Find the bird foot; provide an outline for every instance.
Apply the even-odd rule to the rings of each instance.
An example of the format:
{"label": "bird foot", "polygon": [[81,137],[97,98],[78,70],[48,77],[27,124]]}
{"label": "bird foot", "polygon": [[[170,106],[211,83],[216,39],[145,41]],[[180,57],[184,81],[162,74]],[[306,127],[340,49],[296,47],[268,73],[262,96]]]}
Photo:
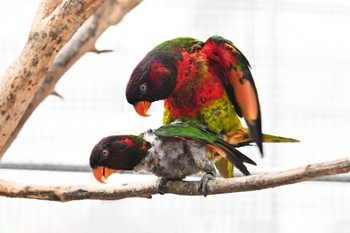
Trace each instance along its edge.
{"label": "bird foot", "polygon": [[213,180],[215,179],[215,175],[211,172],[208,172],[201,178],[198,190],[198,192],[202,193],[204,196],[205,197],[207,196],[208,192],[207,188],[207,184],[209,180]]}
{"label": "bird foot", "polygon": [[165,193],[161,190],[164,190],[164,186],[165,187],[168,180],[169,179],[164,178],[160,178],[160,179],[156,187],[159,193],[159,194],[164,195]]}
{"label": "bird foot", "polygon": [[158,190],[159,194],[163,195],[165,194],[164,190],[165,192],[166,183],[169,181],[179,181],[183,179],[179,179],[173,178],[175,179],[169,178],[160,178],[160,180],[159,180],[157,185],[156,188]]}

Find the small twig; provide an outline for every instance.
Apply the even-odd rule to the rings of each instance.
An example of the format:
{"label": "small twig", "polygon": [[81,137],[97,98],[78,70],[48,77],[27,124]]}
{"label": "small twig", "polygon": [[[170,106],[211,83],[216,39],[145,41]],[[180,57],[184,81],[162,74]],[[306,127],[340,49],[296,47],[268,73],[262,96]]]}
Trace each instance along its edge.
{"label": "small twig", "polygon": [[[34,186],[26,184],[21,184],[0,180],[0,196],[23,198],[27,198],[56,201],[64,202],[68,201],[88,199],[109,200],[118,200],[131,197],[140,197],[149,198],[158,193],[157,186],[157,181],[114,186],[115,185],[107,185],[103,187],[99,186],[86,186],[82,185],[74,186]],[[300,182],[320,177],[346,173],[350,172],[350,157],[346,158],[324,163],[313,164],[290,170],[279,172],[275,172],[236,178],[228,179],[222,179],[212,180],[208,182],[208,195],[259,190],[281,186]],[[194,181],[168,181],[164,187],[163,192],[181,195],[202,195],[198,190],[198,182]]]}
{"label": "small twig", "polygon": [[99,50],[95,48],[93,48],[89,51],[91,52],[99,54],[104,53],[109,53],[114,51],[111,49]]}

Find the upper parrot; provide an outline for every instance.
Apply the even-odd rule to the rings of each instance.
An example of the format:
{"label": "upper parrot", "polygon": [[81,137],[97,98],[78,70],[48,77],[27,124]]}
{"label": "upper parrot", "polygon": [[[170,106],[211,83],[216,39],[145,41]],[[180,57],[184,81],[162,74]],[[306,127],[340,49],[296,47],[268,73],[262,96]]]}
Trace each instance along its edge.
{"label": "upper parrot", "polygon": [[[110,136],[102,139],[93,149],[90,158],[90,165],[94,171],[95,178],[100,182],[104,183],[108,176],[118,170],[149,171],[162,178],[163,182],[170,179],[182,179],[187,176],[195,174],[201,171],[207,172],[200,181],[200,186],[199,191],[206,195],[207,189],[206,187],[208,180],[214,178],[216,173],[214,163],[222,157],[226,159],[236,166],[245,176],[250,174],[244,163],[256,165],[255,162],[240,152],[232,145],[226,142],[215,135],[201,128],[190,123],[176,122],[169,125],[163,126],[154,131],[149,131],[138,136],[134,135],[124,135]],[[212,157],[208,157],[206,152],[208,149],[216,153],[211,153]]]}
{"label": "upper parrot", "polygon": [[212,36],[205,42],[186,37],[166,41],[157,46],[147,54],[135,68],[127,85],[126,96],[129,103],[133,105],[138,113],[143,116],[147,116],[147,112],[152,102],[164,99],[164,110],[163,123],[168,124],[176,120],[197,122],[206,125],[211,132],[216,134],[221,133],[227,135],[232,135],[239,131],[245,132],[237,115],[244,118],[248,126],[250,135],[260,149],[261,154],[263,154],[262,141],[261,117],[258,96],[248,61],[242,53],[235,47],[231,41],[219,36]]}

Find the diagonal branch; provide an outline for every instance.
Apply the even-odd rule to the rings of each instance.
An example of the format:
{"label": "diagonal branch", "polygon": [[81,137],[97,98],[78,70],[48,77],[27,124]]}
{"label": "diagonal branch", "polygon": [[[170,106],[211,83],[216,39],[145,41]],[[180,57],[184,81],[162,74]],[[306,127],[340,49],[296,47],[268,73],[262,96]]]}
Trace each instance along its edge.
{"label": "diagonal branch", "polygon": [[[87,52],[94,52],[98,53],[105,52],[109,50],[98,51],[95,47],[95,43],[102,33],[109,27],[116,24],[131,10],[139,4],[142,0],[126,0],[122,1],[114,0],[106,0],[79,30],[74,36],[60,51],[58,45],[55,51],[59,50],[51,65],[49,60],[45,62],[40,59],[40,63],[48,63],[48,71],[39,74],[35,74],[36,83],[41,84],[34,87],[30,87],[31,91],[36,90],[33,98],[30,102],[27,107],[24,106],[20,108],[21,112],[18,113],[18,109],[12,111],[16,112],[16,117],[20,119],[12,131],[4,127],[10,124],[6,118],[10,116],[11,106],[5,106],[0,115],[0,128],[1,132],[10,132],[5,135],[0,135],[0,159],[17,136],[20,131],[27,120],[40,103],[50,94],[58,95],[55,90],[55,85],[67,70]],[[32,31],[38,30],[37,22],[41,22],[40,20],[46,19],[57,7],[60,1],[54,0],[49,1],[43,1],[39,9],[35,20],[32,27]],[[18,64],[13,64],[12,70],[19,70]],[[38,53],[40,58],[40,53],[34,49],[29,50]],[[0,96],[0,108],[3,104]],[[27,81],[32,84],[35,81]],[[6,119],[2,122],[2,117]],[[39,80],[42,75],[42,81]],[[96,1],[101,3],[104,1]],[[46,51],[48,46],[45,46]],[[8,73],[3,76],[6,77]],[[7,90],[12,92],[14,90]],[[28,59],[27,57],[22,59]],[[25,51],[30,49],[25,49]]]}
{"label": "diagonal branch", "polygon": [[[86,186],[82,185],[74,186],[34,186],[16,183],[0,180],[0,196],[23,198],[27,198],[56,201],[64,202],[76,200],[90,199],[107,200],[118,200],[131,197],[138,197],[149,198],[158,193],[157,188],[157,181],[114,186],[110,184],[104,187],[98,186]],[[268,173],[243,177],[228,179],[221,179],[213,180],[208,182],[208,195],[259,190],[270,188],[301,182],[320,177],[346,173],[350,172],[350,157],[345,158],[333,161],[309,165],[285,171]],[[198,182],[194,181],[168,181],[162,192],[183,195],[202,195],[198,191]]]}
{"label": "diagonal branch", "polygon": [[105,1],[103,0],[64,0],[60,1],[56,0],[46,1],[43,0],[34,21],[26,44],[20,55],[11,65],[0,79],[0,151],[16,127],[21,118],[49,69],[55,56],[78,29],[85,20],[94,13],[99,6]]}

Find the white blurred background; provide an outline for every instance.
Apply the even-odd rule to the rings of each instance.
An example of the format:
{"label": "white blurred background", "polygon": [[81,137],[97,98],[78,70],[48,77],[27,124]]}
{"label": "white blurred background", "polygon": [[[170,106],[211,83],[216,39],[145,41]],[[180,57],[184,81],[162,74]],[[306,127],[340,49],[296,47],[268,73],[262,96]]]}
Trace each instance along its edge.
{"label": "white blurred background", "polygon": [[[112,134],[135,134],[161,125],[162,111],[162,102],[153,103],[151,110],[152,116],[148,118],[139,117],[125,100],[125,86],[133,69],[148,51],[165,40],[188,35],[203,40],[215,34],[228,38],[243,52],[250,62],[260,99],[264,132],[299,139],[302,143],[292,144],[264,144],[265,157],[261,160],[256,147],[243,148],[242,151],[258,162],[258,166],[249,168],[253,173],[284,170],[312,163],[333,160],[349,156],[350,148],[346,145],[350,128],[349,82],[350,64],[350,2],[346,0],[319,1],[309,0],[265,0],[215,0],[146,0],[125,17],[121,23],[109,29],[97,43],[97,49],[113,49],[114,53],[96,54],[86,54],[61,80],[55,89],[65,98],[48,97],[33,114],[14,143],[1,160],[0,165],[14,164],[18,166],[32,164],[73,165],[86,167],[92,147],[103,137]],[[261,191],[203,197],[186,197],[171,195],[156,195],[152,200],[132,199],[117,201],[80,201],[61,203],[0,197],[0,232],[141,232],[341,232],[350,232],[350,182],[325,182],[313,181]],[[0,5],[0,74],[4,73],[13,60],[18,56],[26,41],[32,20],[39,4],[39,0],[1,0]],[[90,173],[19,170],[1,168],[0,179],[36,184],[60,185],[83,184],[98,184]],[[144,181],[156,177],[120,174],[109,179],[110,184]]]}

